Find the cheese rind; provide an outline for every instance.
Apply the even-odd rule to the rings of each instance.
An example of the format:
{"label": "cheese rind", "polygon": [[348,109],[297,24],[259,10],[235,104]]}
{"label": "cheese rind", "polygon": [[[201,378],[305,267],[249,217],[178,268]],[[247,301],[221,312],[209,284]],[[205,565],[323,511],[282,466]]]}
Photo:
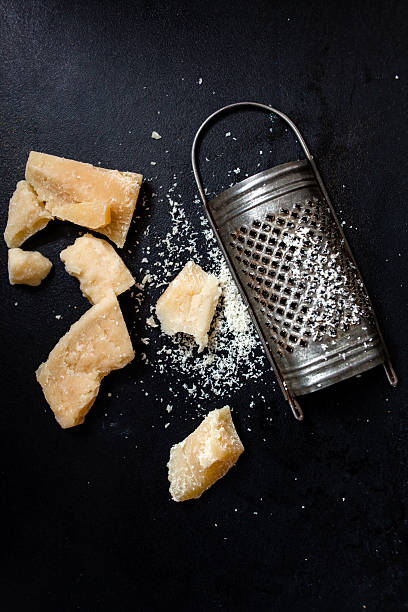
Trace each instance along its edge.
{"label": "cheese rind", "polygon": [[228,472],[231,467],[236,463],[244,448],[234,426],[230,412],[230,408],[227,406],[221,409],[210,412],[197,429],[184,440],[171,448],[168,466],[168,476],[170,483],[170,493],[174,501],[182,501],[200,497],[202,493]]}
{"label": "cheese rind", "polygon": [[[110,209],[110,221],[105,227],[99,226],[98,231],[108,237],[119,247],[123,247],[132,218],[143,177],[139,174],[106,169],[73,160],[32,151],[29,156],[26,167],[26,179],[35,189],[40,199],[45,200],[47,209],[51,212],[57,211],[60,218],[66,213],[66,219],[70,220],[69,216],[74,208],[80,206],[84,208],[82,224],[88,226],[84,219],[86,215],[86,207],[92,202],[95,210],[102,204]],[[92,219],[94,230],[96,221]]]}
{"label": "cheese rind", "polygon": [[42,388],[45,398],[53,411],[56,419],[62,428],[68,428],[81,424],[96,398],[102,378],[112,371],[124,367],[135,357],[128,331],[116,297],[112,290],[109,295],[93,306],[79,319],[59,341],[51,352],[46,362],[41,364],[37,370],[36,377]]}
{"label": "cheese rind", "polygon": [[202,351],[208,343],[208,333],[221,292],[217,279],[214,275],[206,273],[203,269],[190,260],[169,285],[159,299],[156,306],[156,313],[164,333],[171,335],[181,332],[192,335],[199,346],[198,352]]}
{"label": "cheese rind", "polygon": [[20,284],[24,284],[32,286],[38,286],[49,273],[52,267],[52,262],[47,258],[37,251],[24,251],[19,248],[11,248],[8,252],[8,266],[9,280],[11,285]]}
{"label": "cheese rind", "polygon": [[6,243],[9,248],[13,248],[21,246],[26,240],[37,232],[44,228],[53,217],[45,208],[44,202],[40,202],[33,188],[24,180],[17,182],[15,191],[10,200],[7,225],[4,234],[4,238]]}
{"label": "cheese rind", "polygon": [[79,237],[75,242],[60,253],[60,258],[64,262],[67,272],[79,280],[82,293],[94,305],[109,294],[112,289],[117,296],[128,289],[136,282],[130,272],[112,246],[105,240],[95,237],[89,234]]}

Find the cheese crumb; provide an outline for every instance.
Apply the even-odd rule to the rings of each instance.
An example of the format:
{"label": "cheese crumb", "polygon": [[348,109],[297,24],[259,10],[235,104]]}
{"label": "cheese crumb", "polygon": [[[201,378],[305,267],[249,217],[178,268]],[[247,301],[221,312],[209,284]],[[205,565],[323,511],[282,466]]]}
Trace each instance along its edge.
{"label": "cheese crumb", "polygon": [[154,328],[158,327],[158,325],[155,321],[153,316],[150,316],[150,317],[146,319],[146,324]]}
{"label": "cheese crumb", "polygon": [[153,131],[151,137],[153,139],[157,140],[162,138],[160,134],[156,131]]}

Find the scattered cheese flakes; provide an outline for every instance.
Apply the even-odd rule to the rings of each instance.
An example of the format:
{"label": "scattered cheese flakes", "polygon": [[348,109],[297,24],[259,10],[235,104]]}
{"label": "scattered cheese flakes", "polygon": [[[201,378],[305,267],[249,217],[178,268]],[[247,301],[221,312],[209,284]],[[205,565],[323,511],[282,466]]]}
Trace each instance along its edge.
{"label": "scattered cheese flakes", "polygon": [[153,140],[154,139],[157,140],[162,138],[160,134],[156,131],[153,131],[151,136]]}
{"label": "scattered cheese flakes", "polygon": [[146,319],[146,324],[153,328],[158,327],[158,325],[155,321],[153,316],[150,316],[150,317]]}
{"label": "scattered cheese flakes", "polygon": [[236,174],[239,174],[241,171],[239,167],[238,167],[234,169],[233,168],[233,172]]}

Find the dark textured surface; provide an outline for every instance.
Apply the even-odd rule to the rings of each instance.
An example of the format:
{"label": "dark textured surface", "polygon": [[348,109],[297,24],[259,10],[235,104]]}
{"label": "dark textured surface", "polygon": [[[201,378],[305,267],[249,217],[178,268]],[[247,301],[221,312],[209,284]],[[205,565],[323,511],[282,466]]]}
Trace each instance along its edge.
{"label": "dark textured surface", "polygon": [[[7,285],[7,250],[1,242],[1,421],[2,543],[1,598],[3,610],[125,610],[160,610],[172,606],[180,610],[402,610],[408,606],[407,437],[407,227],[406,200],[407,186],[407,11],[405,2],[372,3],[296,2],[196,3],[111,2],[0,1],[1,226],[5,226],[8,200],[23,172],[28,152],[35,149],[116,168],[139,171],[152,179],[144,189],[147,195],[159,185],[170,186],[177,172],[184,201],[194,224],[197,214],[188,155],[195,130],[208,114],[224,104],[249,98],[270,103],[288,114],[300,127],[318,163],[375,304],[401,381],[397,390],[390,389],[380,369],[303,399],[307,420],[296,424],[279,393],[271,390],[271,374],[240,392],[208,401],[209,410],[228,402],[235,406],[234,419],[246,449],[236,468],[198,502],[175,504],[168,499],[166,466],[169,446],[186,436],[197,423],[196,413],[188,420],[188,399],[176,400],[170,428],[163,429],[163,407],[141,391],[149,386],[170,403],[171,374],[156,377],[137,359],[126,369],[108,376],[84,426],[63,432],[54,422],[32,373],[66,329],[87,307],[74,279],[66,274],[57,254],[76,237],[79,228],[58,222],[26,243],[25,248],[38,248],[53,261],[56,269],[38,290]],[[241,136],[226,149],[223,126],[204,146],[212,155],[214,176],[206,171],[210,190],[228,184],[227,171],[236,166],[253,173],[262,147],[273,152],[263,159],[264,168],[297,156],[282,128],[269,133],[263,117],[252,114],[224,120]],[[152,237],[167,222],[159,203],[152,203]],[[130,231],[127,246],[135,244],[147,222],[143,219]],[[140,259],[136,248],[124,258],[137,277]],[[249,410],[249,395],[259,391],[268,397],[269,409],[261,401]],[[120,299],[129,325],[135,319],[129,295]],[[137,353],[143,350],[137,325],[133,337]],[[149,138],[154,128],[164,137],[158,143]]]}

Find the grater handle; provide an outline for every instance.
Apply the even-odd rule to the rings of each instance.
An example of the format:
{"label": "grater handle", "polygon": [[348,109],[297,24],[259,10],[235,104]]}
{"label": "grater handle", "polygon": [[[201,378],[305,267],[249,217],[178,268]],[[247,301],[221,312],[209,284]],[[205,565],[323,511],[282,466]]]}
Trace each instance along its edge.
{"label": "grater handle", "polygon": [[239,102],[225,106],[211,114],[200,126],[195,136],[192,147],[191,158],[194,175],[203,204],[206,205],[207,201],[204,189],[202,183],[197,158],[197,145],[201,134],[204,129],[214,118],[227,111],[241,107],[254,107],[266,111],[268,114],[273,113],[277,115],[289,125],[297,138],[308,160],[312,161],[312,156],[302,135],[297,127],[289,117],[280,111],[268,105],[255,102]]}

